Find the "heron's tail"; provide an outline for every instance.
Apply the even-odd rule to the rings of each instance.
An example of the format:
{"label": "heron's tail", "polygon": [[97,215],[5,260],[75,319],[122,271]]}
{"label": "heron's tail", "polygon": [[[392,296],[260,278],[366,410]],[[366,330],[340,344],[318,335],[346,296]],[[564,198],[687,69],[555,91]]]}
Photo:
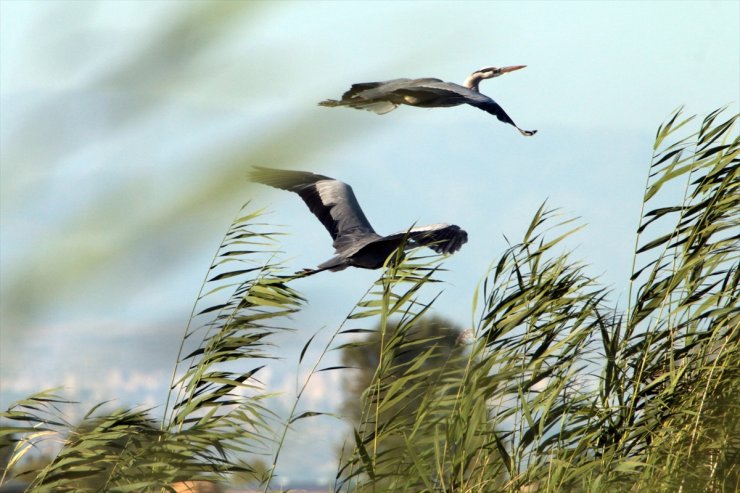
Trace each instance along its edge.
{"label": "heron's tail", "polygon": [[319,102],[319,106],[332,107],[337,107],[341,106],[370,111],[380,115],[393,111],[398,105],[389,101],[365,100],[359,98],[335,100],[330,99]]}
{"label": "heron's tail", "polygon": [[319,106],[332,107],[341,106],[346,105],[341,101],[331,99],[327,99],[318,103]]}

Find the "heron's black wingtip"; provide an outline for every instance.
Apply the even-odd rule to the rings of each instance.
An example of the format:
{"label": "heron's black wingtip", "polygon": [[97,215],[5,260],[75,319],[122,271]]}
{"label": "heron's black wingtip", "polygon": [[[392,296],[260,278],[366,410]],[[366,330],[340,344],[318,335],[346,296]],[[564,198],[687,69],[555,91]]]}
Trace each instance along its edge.
{"label": "heron's black wingtip", "polygon": [[251,181],[257,183],[262,183],[265,178],[271,170],[268,168],[260,166],[252,166],[247,172],[247,178]]}

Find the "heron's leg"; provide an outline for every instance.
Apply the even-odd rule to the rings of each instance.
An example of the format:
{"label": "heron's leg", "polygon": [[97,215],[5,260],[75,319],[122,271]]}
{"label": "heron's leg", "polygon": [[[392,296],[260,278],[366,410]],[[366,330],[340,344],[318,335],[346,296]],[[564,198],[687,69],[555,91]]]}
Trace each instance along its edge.
{"label": "heron's leg", "polygon": [[292,276],[295,278],[301,278],[316,274],[323,271],[330,270],[342,270],[330,267],[323,267],[319,266],[318,268],[313,269],[309,268],[305,268],[298,271]]}
{"label": "heron's leg", "polygon": [[316,269],[306,268],[302,269],[294,274],[293,277],[300,278],[310,276],[326,270],[337,271],[345,269],[349,266],[348,260],[338,255],[327,261],[321,264]]}
{"label": "heron's leg", "polygon": [[309,276],[320,272],[327,269],[317,269],[305,268],[296,272],[294,275],[296,278],[300,278]]}

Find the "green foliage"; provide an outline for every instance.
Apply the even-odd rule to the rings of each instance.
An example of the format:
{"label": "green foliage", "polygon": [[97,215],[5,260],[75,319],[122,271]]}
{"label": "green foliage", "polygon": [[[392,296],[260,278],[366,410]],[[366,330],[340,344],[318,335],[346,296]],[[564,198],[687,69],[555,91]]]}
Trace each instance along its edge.
{"label": "green foliage", "polygon": [[52,462],[41,470],[18,473],[21,478],[29,478],[32,491],[107,491],[114,492],[171,490],[174,483],[195,480],[221,480],[234,473],[243,477],[255,471],[240,459],[243,454],[264,452],[272,441],[270,420],[272,415],[262,402],[268,397],[256,380],[265,360],[272,357],[267,338],[280,329],[279,320],[295,312],[303,299],[286,284],[291,278],[281,277],[275,260],[275,233],[257,221],[260,212],[245,214],[233,222],[215,256],[193,310],[193,315],[183,338],[166,406],[167,416],[160,422],[152,418],[150,410],[124,409],[105,414],[99,412],[102,404],[92,408],[77,427],[65,421],[61,405],[70,403],[48,392],[38,394],[13,405],[2,417],[20,425],[1,429],[4,444],[15,449],[8,468],[17,471],[24,455],[43,440],[61,441],[63,446]]}
{"label": "green foliage", "polygon": [[[321,371],[346,369],[366,354],[364,379],[356,380],[359,405],[346,413],[354,430],[339,463],[335,491],[736,491],[740,489],[740,312],[738,308],[740,199],[736,115],[723,121],[721,109],[708,115],[693,133],[679,110],[658,132],[643,201],[626,312],[610,305],[607,292],[562,245],[579,228],[543,205],[535,214],[526,233],[494,262],[475,292],[470,345],[426,332],[430,307],[438,295],[431,293],[440,275],[440,257],[392,255],[379,278],[332,335],[310,371],[287,418],[274,416],[256,376],[272,357],[270,336],[282,330],[283,319],[299,310],[304,300],[289,286],[294,277],[281,275],[274,231],[255,212],[235,220],[216,254],[184,336],[162,421],[153,419],[150,411],[125,409],[103,414],[97,405],[76,426],[65,420],[67,402],[52,392],[42,392],[13,405],[3,416],[0,446],[12,450],[2,479],[26,478],[34,491],[160,491],[184,480],[254,479],[268,491],[288,428],[297,421],[326,413],[298,408],[309,379]],[[56,440],[62,446],[50,464],[23,472],[24,457],[44,440]],[[338,368],[321,368],[321,360],[331,348],[342,348],[352,355]],[[271,453],[272,465],[244,462],[245,453]],[[371,320],[377,329],[344,328]],[[302,365],[315,334],[308,339],[298,361]]]}
{"label": "green foliage", "polygon": [[[432,391],[440,377],[442,369],[450,365],[465,365],[468,356],[464,353],[464,333],[456,323],[439,316],[431,315],[422,318],[418,323],[414,324],[409,332],[403,335],[409,343],[406,350],[394,353],[393,366],[400,369],[422,359],[422,368],[432,370],[436,375],[426,381],[426,386]],[[381,341],[382,334],[379,325],[371,329],[353,329],[348,333],[365,334],[361,339],[340,345],[342,365],[355,371],[347,371],[343,376],[343,385],[345,389],[341,414],[356,423],[361,419],[362,407],[360,403],[365,390],[369,387],[379,363],[382,352]],[[387,333],[392,336],[398,332],[398,324],[390,323],[387,328]],[[413,399],[418,400],[424,397],[425,392],[414,394]],[[414,409],[418,406],[411,404]]]}
{"label": "green foliage", "polygon": [[[606,292],[569,253],[556,253],[561,242],[579,228],[541,206],[521,242],[511,246],[493,266],[481,284],[474,304],[478,320],[465,371],[437,384],[431,406],[411,398],[431,375],[423,370],[432,354],[416,355],[413,368],[393,374],[393,365],[382,357],[364,395],[362,419],[355,432],[355,453],[340,466],[338,489],[381,491],[617,491],[632,488],[642,491],[734,491],[740,488],[738,426],[738,339],[738,237],[739,215],[738,138],[732,136],[737,116],[721,122],[719,110],[706,117],[696,132],[678,139],[675,135],[691,121],[677,112],[658,132],[639,228],[631,287],[627,314],[609,305]],[[408,307],[386,302],[381,296],[371,301],[381,319],[381,355],[411,350],[405,338],[431,302],[405,296]],[[393,307],[405,313],[394,336],[385,341],[383,319]],[[652,205],[666,196],[658,191],[682,187],[681,203]],[[421,286],[416,284],[405,292],[419,293]],[[427,437],[421,448],[413,438]],[[402,286],[390,282],[389,293]]]}
{"label": "green foliage", "polygon": [[[369,314],[380,316],[380,324],[365,340],[342,345],[345,364],[359,363],[365,366],[358,383],[369,379],[370,383],[360,397],[358,410],[354,405],[346,409],[354,420],[356,448],[340,468],[337,487],[362,488],[366,477],[372,479],[372,488],[390,491],[406,488],[418,491],[430,487],[434,478],[434,454],[443,447],[449,425],[447,421],[455,409],[467,363],[458,332],[440,329],[440,320],[424,317],[431,303],[420,302],[419,289],[426,283],[434,282],[435,264],[409,262],[391,265],[376,284],[376,288],[358,306],[380,308],[357,313],[357,319]],[[478,423],[485,427],[484,413],[479,416]],[[356,396],[357,388],[348,398]],[[398,316],[396,323],[388,321]]]}

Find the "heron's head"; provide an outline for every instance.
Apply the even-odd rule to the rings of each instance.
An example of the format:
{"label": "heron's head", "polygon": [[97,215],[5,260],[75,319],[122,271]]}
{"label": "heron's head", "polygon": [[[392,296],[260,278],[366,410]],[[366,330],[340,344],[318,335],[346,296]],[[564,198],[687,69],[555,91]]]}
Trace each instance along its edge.
{"label": "heron's head", "polygon": [[476,91],[478,90],[479,81],[500,76],[506,73],[521,69],[527,67],[524,65],[517,65],[519,66],[495,67],[484,67],[472,73],[465,82],[465,86]]}
{"label": "heron's head", "polygon": [[488,79],[492,78],[497,77],[506,73],[521,69],[527,67],[524,65],[520,65],[516,66],[512,66],[497,68],[499,67],[485,67],[478,70],[473,73],[478,75],[481,79]]}

